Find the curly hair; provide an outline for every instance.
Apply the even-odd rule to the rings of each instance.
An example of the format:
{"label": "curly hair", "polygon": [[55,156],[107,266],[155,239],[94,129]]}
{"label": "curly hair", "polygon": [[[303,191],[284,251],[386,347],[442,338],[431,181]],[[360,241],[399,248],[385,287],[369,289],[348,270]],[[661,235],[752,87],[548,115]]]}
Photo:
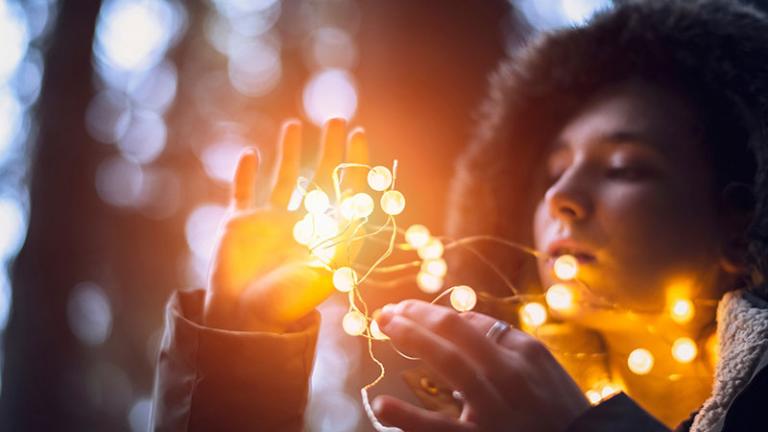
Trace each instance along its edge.
{"label": "curly hair", "polygon": [[[634,78],[639,78],[679,93],[690,102],[697,116],[702,138],[714,168],[716,185],[720,189],[733,182],[751,185],[750,208],[753,212],[752,222],[746,233],[749,252],[748,263],[754,287],[765,298],[768,294],[760,283],[768,272],[768,47],[768,18],[750,6],[723,0],[675,1],[622,1],[616,6],[595,16],[586,25],[538,35],[500,63],[491,78],[487,97],[477,113],[477,126],[472,139],[458,160],[450,191],[447,231],[452,238],[485,233],[531,244],[530,219],[535,203],[530,191],[534,169],[549,143],[565,122],[579,110],[590,95],[611,84]],[[453,275],[494,291],[499,279],[468,254],[459,253],[449,256]],[[530,283],[535,279],[525,269],[526,261],[518,254],[497,245],[485,244],[478,249],[505,273],[522,275],[518,283]]]}

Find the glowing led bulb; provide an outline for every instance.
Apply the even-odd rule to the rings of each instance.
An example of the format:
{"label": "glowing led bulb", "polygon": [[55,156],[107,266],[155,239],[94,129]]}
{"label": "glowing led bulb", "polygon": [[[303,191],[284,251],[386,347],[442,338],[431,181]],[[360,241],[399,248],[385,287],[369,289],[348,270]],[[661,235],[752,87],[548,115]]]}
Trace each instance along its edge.
{"label": "glowing led bulb", "polygon": [[371,169],[368,173],[367,179],[369,187],[376,191],[383,191],[390,187],[392,183],[392,174],[390,170],[386,167],[382,166],[376,166]]}
{"label": "glowing led bulb", "polygon": [[546,321],[547,317],[547,312],[545,307],[541,303],[535,302],[530,302],[521,307],[520,314],[521,321],[527,325],[533,327],[538,327]]}
{"label": "glowing led bulb", "polygon": [[415,249],[418,249],[426,245],[430,238],[430,233],[428,229],[423,225],[419,224],[414,224],[407,229],[405,233],[405,239],[408,244]]}
{"label": "glowing led bulb", "polygon": [[693,304],[690,300],[686,299],[679,299],[673,302],[670,313],[672,320],[678,323],[683,324],[691,321],[695,313],[695,309]]}
{"label": "glowing led bulb", "polygon": [[371,337],[372,337],[377,340],[387,340],[390,338],[384,334],[381,330],[376,320],[372,320],[369,328]]}
{"label": "glowing led bulb", "polygon": [[419,257],[424,260],[441,258],[443,254],[444,250],[443,243],[439,239],[432,237],[428,241],[425,245],[421,247],[417,250]]}
{"label": "glowing led bulb", "polygon": [[671,351],[673,358],[677,361],[683,363],[689,363],[695,359],[698,353],[698,349],[696,343],[691,339],[686,337],[682,337],[675,340],[672,346]]}
{"label": "glowing led bulb", "polygon": [[355,201],[354,197],[348,197],[343,199],[340,205],[339,210],[342,217],[347,220],[351,220],[355,219]]}
{"label": "glowing led bulb", "polygon": [[380,200],[380,204],[382,209],[386,214],[394,216],[401,214],[405,207],[405,199],[404,195],[400,192],[395,190],[390,190],[383,193]]}
{"label": "glowing led bulb", "polygon": [[424,260],[421,266],[421,271],[425,272],[438,277],[444,277],[447,272],[447,265],[445,260],[441,258]]}
{"label": "glowing led bulb", "polygon": [[319,189],[315,189],[307,193],[304,199],[304,204],[305,208],[309,213],[316,214],[320,214],[324,212],[328,209],[330,203],[329,198],[326,193]]}
{"label": "glowing led bulb", "polygon": [[649,350],[642,348],[637,348],[630,353],[627,360],[628,368],[634,373],[640,375],[648,374],[652,369],[654,365],[654,357]]}
{"label": "glowing led bulb", "polygon": [[443,285],[443,280],[442,278],[426,272],[422,271],[417,274],[417,284],[422,291],[430,294],[435,293],[441,289]]}
{"label": "glowing led bulb", "polygon": [[561,311],[569,309],[573,306],[573,293],[570,287],[563,284],[555,284],[548,289],[545,296],[546,301],[549,307],[554,310],[559,310]]}
{"label": "glowing led bulb", "polygon": [[352,198],[352,210],[353,218],[363,218],[367,217],[371,215],[374,209],[374,202],[370,195],[363,193],[356,193]]}
{"label": "glowing led bulb", "polygon": [[464,312],[472,310],[476,306],[477,298],[475,292],[472,288],[466,285],[460,285],[452,288],[450,296],[450,301],[453,308],[460,312]]}
{"label": "glowing led bulb", "polygon": [[594,390],[589,390],[585,392],[585,395],[589,401],[592,405],[596,405],[602,400],[601,395],[598,391]]}
{"label": "glowing led bulb", "polygon": [[303,219],[307,220],[312,232],[311,242],[323,241],[334,237],[339,234],[339,227],[337,221],[329,215],[321,214],[315,214],[317,215],[310,214]]}
{"label": "glowing led bulb", "polygon": [[355,286],[357,282],[357,274],[352,268],[348,267],[340,267],[334,271],[333,276],[333,284],[336,289],[341,292],[348,292],[352,290]]}
{"label": "glowing led bulb", "polygon": [[606,384],[600,389],[600,393],[601,399],[605,399],[611,396],[620,392],[621,391],[620,387],[614,384],[610,383],[607,384]]}
{"label": "glowing led bulb", "polygon": [[562,255],[554,261],[553,269],[556,276],[560,279],[566,281],[570,280],[576,277],[578,270],[578,261],[574,256],[570,255]]}
{"label": "glowing led bulb", "polygon": [[306,217],[296,223],[293,228],[293,236],[296,241],[300,244],[305,245],[309,244],[312,239],[313,234],[314,230],[312,224],[311,216],[307,215]]}
{"label": "glowing led bulb", "polygon": [[350,311],[344,315],[342,323],[343,328],[346,333],[352,336],[357,336],[363,334],[367,327],[367,321],[365,316],[361,312],[357,311]]}

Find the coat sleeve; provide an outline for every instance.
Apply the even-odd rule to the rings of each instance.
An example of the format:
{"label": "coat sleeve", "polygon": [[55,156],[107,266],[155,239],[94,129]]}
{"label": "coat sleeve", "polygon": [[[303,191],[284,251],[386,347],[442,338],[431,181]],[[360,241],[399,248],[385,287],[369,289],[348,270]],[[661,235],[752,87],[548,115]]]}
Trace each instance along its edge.
{"label": "coat sleeve", "polygon": [[204,294],[203,290],[173,293],[166,310],[165,332],[162,340],[156,371],[151,426],[154,431],[240,431],[263,430],[286,432],[301,431],[320,319],[319,313],[315,311],[286,333],[236,332],[201,326]]}
{"label": "coat sleeve", "polygon": [[636,404],[633,400],[622,392],[585,412],[572,423],[566,432],[611,432],[615,431],[632,432],[669,432],[669,429]]}

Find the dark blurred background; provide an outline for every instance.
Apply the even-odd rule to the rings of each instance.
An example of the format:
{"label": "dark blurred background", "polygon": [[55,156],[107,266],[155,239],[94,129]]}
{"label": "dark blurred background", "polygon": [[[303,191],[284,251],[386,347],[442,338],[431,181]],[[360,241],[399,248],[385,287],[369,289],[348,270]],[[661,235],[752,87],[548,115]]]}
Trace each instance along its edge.
{"label": "dark blurred background", "polygon": [[[331,116],[342,116],[367,129],[374,163],[388,165],[399,159],[399,186],[409,201],[400,223],[424,223],[436,234],[442,231],[446,187],[455,158],[472,130],[472,114],[484,95],[487,75],[499,59],[533,32],[581,22],[598,9],[610,6],[610,0],[325,0],[24,0],[0,0],[0,261],[1,398],[0,431],[147,431],[156,348],[161,334],[164,304],[172,290],[203,288],[216,228],[226,204],[228,183],[241,148],[256,145],[269,164],[281,121],[291,116],[305,120],[307,142],[317,143],[318,125]],[[307,419],[308,431],[370,431],[359,402],[359,386],[373,377],[375,371],[362,353],[361,340],[342,335],[338,318],[345,311],[342,299],[332,299],[321,308],[324,319]],[[410,286],[370,295],[373,306],[420,294]],[[399,386],[396,374],[381,385],[385,391]],[[397,365],[398,360],[384,352],[385,363]]]}

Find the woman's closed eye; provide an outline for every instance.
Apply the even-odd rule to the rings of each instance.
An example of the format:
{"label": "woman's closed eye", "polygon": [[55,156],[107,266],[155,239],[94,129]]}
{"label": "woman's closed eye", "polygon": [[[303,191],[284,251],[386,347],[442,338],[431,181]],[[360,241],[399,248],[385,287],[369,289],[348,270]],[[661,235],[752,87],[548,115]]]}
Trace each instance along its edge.
{"label": "woman's closed eye", "polygon": [[652,170],[645,166],[639,165],[619,165],[609,167],[606,171],[606,177],[610,179],[628,181],[637,181],[646,179],[652,176]]}

